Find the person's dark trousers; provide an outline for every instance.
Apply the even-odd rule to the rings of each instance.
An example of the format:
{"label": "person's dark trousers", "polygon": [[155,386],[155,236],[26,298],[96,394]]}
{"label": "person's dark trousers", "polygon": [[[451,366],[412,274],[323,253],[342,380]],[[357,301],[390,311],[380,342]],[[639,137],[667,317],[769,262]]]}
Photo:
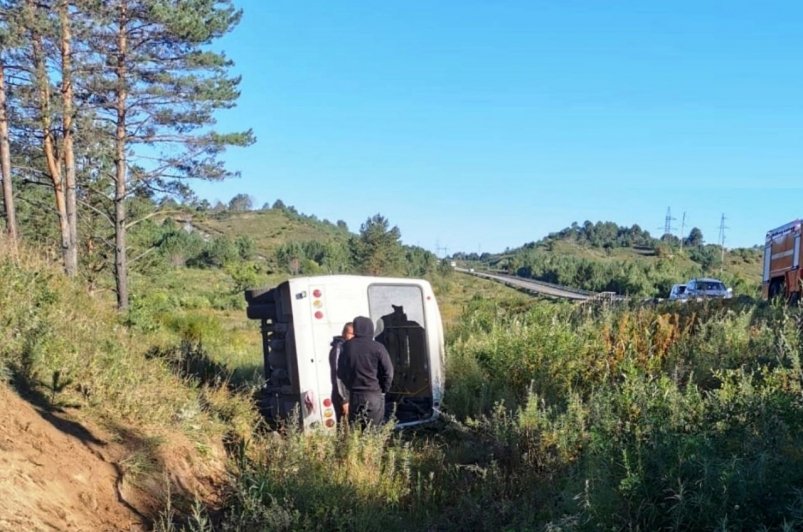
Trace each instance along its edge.
{"label": "person's dark trousers", "polygon": [[338,423],[341,423],[343,402],[334,390],[332,393],[332,402],[335,413],[336,419]]}
{"label": "person's dark trousers", "polygon": [[350,393],[349,408],[349,422],[364,427],[370,424],[377,426],[381,425],[383,421],[385,409],[385,402],[383,394],[379,392],[358,392],[354,391]]}

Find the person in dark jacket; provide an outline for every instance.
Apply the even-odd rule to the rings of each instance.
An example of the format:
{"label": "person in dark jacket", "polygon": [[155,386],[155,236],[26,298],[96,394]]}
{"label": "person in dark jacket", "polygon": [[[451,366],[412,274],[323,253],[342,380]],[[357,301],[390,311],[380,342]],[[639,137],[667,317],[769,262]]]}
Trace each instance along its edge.
{"label": "person in dark jacket", "polygon": [[347,391],[344,384],[337,376],[337,366],[339,357],[342,351],[343,345],[354,336],[353,326],[353,322],[349,322],[344,325],[341,336],[336,336],[331,343],[331,349],[329,354],[330,370],[330,375],[332,386],[331,398],[335,411],[337,421],[340,422],[343,416],[348,416],[348,403],[346,399]]}
{"label": "person in dark jacket", "polygon": [[389,354],[384,345],[374,340],[374,325],[368,317],[358,316],[353,321],[355,337],[344,344],[337,367],[337,374],[347,389],[348,417],[351,423],[358,422],[364,426],[368,424],[379,425],[383,422],[385,407],[385,395],[390,389],[394,373]]}

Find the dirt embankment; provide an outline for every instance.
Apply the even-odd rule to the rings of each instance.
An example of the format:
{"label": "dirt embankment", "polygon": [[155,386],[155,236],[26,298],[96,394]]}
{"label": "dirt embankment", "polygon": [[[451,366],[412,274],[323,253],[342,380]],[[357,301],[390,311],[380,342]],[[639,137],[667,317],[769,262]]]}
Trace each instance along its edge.
{"label": "dirt embankment", "polygon": [[[63,411],[44,408],[25,400],[4,386],[0,385],[0,514],[0,530],[28,531],[73,530],[99,531],[114,530],[141,530],[150,528],[165,500],[166,493],[188,498],[200,498],[212,504],[223,473],[223,450],[211,450],[218,458],[199,460],[191,443],[179,435],[161,443],[156,452],[144,454],[141,442],[118,437],[114,438]],[[141,467],[135,475],[126,471],[138,460],[149,465],[144,472]]]}

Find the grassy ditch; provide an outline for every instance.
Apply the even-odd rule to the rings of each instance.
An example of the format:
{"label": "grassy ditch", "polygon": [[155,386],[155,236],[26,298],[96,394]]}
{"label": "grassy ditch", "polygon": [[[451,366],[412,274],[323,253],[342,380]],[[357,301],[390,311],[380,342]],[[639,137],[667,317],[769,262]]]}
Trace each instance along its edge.
{"label": "grassy ditch", "polygon": [[[227,439],[247,437],[257,420],[248,396],[230,391],[225,382],[227,375],[224,371],[206,381],[200,376],[212,374],[216,368],[198,353],[197,345],[186,343],[179,334],[167,329],[146,333],[132,327],[104,301],[92,296],[80,282],[67,279],[58,269],[24,250],[17,256],[0,249],[0,353],[0,379],[38,407],[101,430],[106,438],[129,450],[117,463],[125,481],[137,486],[158,486],[147,495],[163,505],[164,490],[172,491],[176,505],[190,504],[196,495],[177,486],[165,486],[165,479],[171,469],[171,461],[196,464],[199,471],[222,470],[225,464],[222,442]],[[193,360],[194,366],[178,364],[169,357],[156,355],[167,352],[181,360]],[[188,479],[173,475],[177,483],[192,484]]]}
{"label": "grassy ditch", "polygon": [[803,435],[803,409],[800,362],[802,310],[771,307],[749,301],[598,310],[544,302],[506,307],[479,298],[467,304],[462,321],[450,330],[446,419],[440,426],[413,433],[342,434],[336,438],[304,436],[290,426],[285,435],[257,436],[242,447],[235,489],[218,526],[223,529],[358,529],[375,530],[540,529],[559,530],[640,529],[649,530],[798,528],[803,525],[803,458],[798,443]]}

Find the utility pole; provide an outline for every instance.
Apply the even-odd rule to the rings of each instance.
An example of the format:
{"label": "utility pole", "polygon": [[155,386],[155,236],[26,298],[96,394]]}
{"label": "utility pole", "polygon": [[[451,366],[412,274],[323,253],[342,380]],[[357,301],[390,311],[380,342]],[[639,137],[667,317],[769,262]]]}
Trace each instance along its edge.
{"label": "utility pole", "polygon": [[679,235],[680,239],[680,250],[682,253],[683,247],[684,236],[685,226],[686,212],[684,210],[682,217],[681,227]]}
{"label": "utility pole", "polygon": [[725,231],[729,227],[725,226],[725,222],[726,218],[724,213],[722,213],[721,218],[719,229],[719,243],[721,247],[721,254],[720,277],[722,274],[724,266],[725,246]]}

